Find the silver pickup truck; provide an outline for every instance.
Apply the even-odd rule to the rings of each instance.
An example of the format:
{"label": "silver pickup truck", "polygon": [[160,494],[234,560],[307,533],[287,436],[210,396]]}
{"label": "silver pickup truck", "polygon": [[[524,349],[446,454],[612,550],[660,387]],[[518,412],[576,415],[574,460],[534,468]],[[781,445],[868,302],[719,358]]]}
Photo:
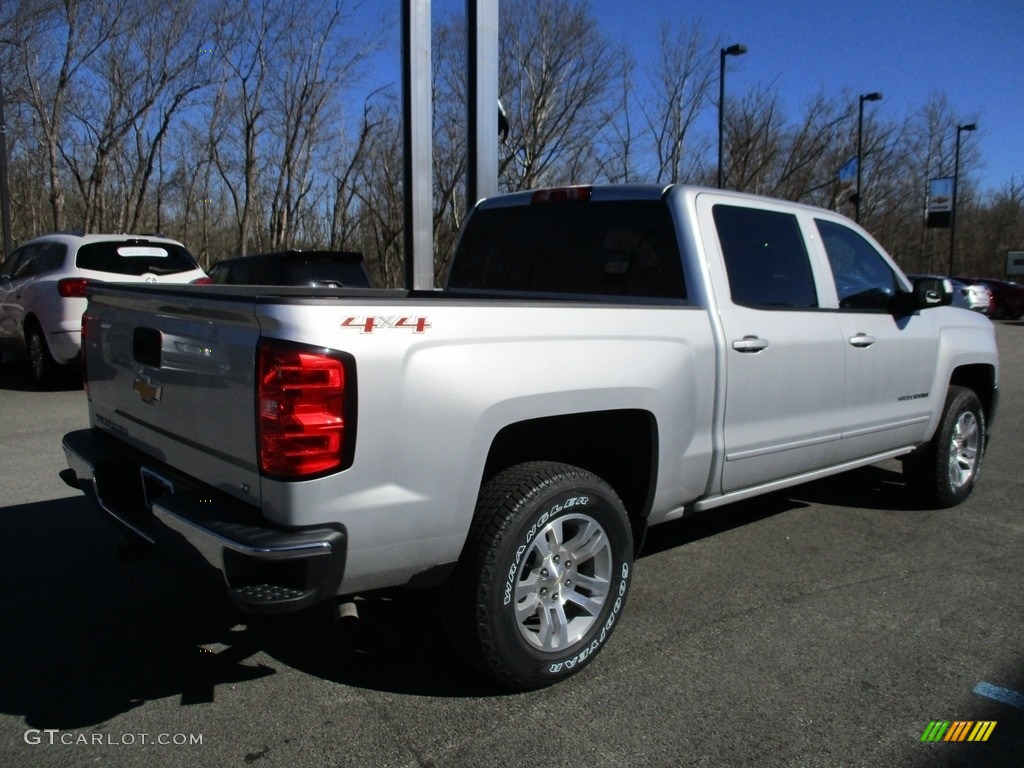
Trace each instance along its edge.
{"label": "silver pickup truck", "polygon": [[907,280],[884,250],[852,222],[827,210],[686,185],[552,188],[482,200],[467,220],[443,291],[417,292],[305,288],[100,285],[93,288],[82,328],[91,429],[65,435],[66,482],[85,491],[132,536],[166,557],[191,559],[219,577],[237,606],[252,612],[281,612],[397,585],[440,587],[452,639],[481,671],[514,688],[538,687],[573,674],[594,659],[619,621],[646,526],[897,456],[925,502],[943,508],[965,500],[977,478],[997,402],[998,361],[992,324],[978,314],[951,307],[949,284],[935,279]]}

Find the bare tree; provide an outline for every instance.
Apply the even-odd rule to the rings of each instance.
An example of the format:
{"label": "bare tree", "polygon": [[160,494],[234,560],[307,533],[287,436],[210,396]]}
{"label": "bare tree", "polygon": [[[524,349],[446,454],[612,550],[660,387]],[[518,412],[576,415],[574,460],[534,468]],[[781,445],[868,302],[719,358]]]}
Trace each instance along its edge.
{"label": "bare tree", "polygon": [[362,119],[358,127],[355,140],[348,146],[342,141],[340,151],[335,156],[332,164],[335,169],[332,177],[334,193],[331,209],[331,223],[329,235],[329,247],[333,249],[341,249],[349,247],[356,237],[359,220],[357,189],[360,174],[371,139],[380,129],[384,118],[381,112],[373,108],[374,93],[364,104]]}
{"label": "bare tree", "polygon": [[313,186],[318,167],[326,163],[327,125],[338,119],[338,97],[357,75],[361,63],[376,44],[372,32],[357,39],[353,36],[342,37],[340,33],[345,16],[344,2],[335,2],[322,5],[304,6],[289,6],[292,10],[284,20],[290,31],[286,46],[278,50],[268,97],[271,131],[275,138],[276,151],[270,154],[270,171],[276,179],[270,206],[270,244],[272,248],[288,248],[293,246],[296,235],[296,223]]}
{"label": "bare tree", "polygon": [[[103,229],[113,225],[122,228],[138,222],[159,147],[167,132],[171,120],[187,96],[203,84],[196,71],[197,51],[194,42],[198,9],[179,6],[172,9],[159,3],[118,0],[95,7],[70,0],[63,7],[63,17],[51,21],[65,33],[64,57],[56,83],[47,83],[46,78],[30,71],[29,78],[44,140],[50,154],[51,184],[55,226],[62,226],[64,197],[59,168],[61,164],[71,172],[80,193],[82,223],[89,229]],[[115,220],[108,212],[113,202],[107,185],[110,168],[120,160],[125,138],[133,131],[152,132],[144,141],[136,141],[137,165],[129,175],[122,174],[120,213]],[[151,122],[153,111],[161,113]]]}
{"label": "bare tree", "polygon": [[644,124],[656,162],[655,181],[675,183],[694,175],[694,164],[699,161],[699,156],[691,152],[687,161],[687,139],[697,117],[708,101],[709,95],[716,81],[717,72],[713,52],[717,45],[707,40],[700,25],[695,23],[688,28],[682,26],[674,27],[664,22],[659,33],[659,58],[648,70],[649,96],[641,106]]}
{"label": "bare tree", "polygon": [[400,128],[400,110],[396,99],[385,99],[371,107],[369,121],[377,125],[377,129],[368,135],[355,176],[354,185],[361,209],[358,238],[363,244],[363,250],[367,255],[368,266],[378,286],[393,288],[403,285],[403,236],[402,139]]}
{"label": "bare tree", "polygon": [[[357,100],[346,123],[346,101],[366,53],[379,42],[379,28],[351,33],[348,0],[297,7],[282,0],[185,0],[174,7],[151,0],[9,0],[0,7],[0,65],[3,75],[15,237],[76,223],[92,227],[159,228],[191,241],[203,262],[265,246],[363,249],[379,285],[400,285],[402,216],[400,115],[396,102],[379,92]],[[564,182],[710,179],[705,153],[715,136],[698,129],[715,75],[715,49],[696,24],[663,27],[653,61],[638,64],[600,30],[586,0],[549,4],[531,0],[503,0],[499,91],[512,124],[500,154],[501,187],[508,191]],[[853,213],[835,174],[856,148],[855,95],[820,93],[798,113],[786,112],[774,87],[753,89],[727,110],[725,167],[729,187],[807,201]],[[885,120],[877,109],[865,115],[861,213],[863,222],[909,271],[941,271],[948,262],[949,231],[924,228],[924,200],[929,179],[952,174],[957,125],[972,121],[939,93],[900,120]],[[465,108],[464,23],[459,17],[440,25],[435,35],[434,273],[441,276],[465,216]],[[1023,248],[1021,182],[1014,179],[996,193],[983,194],[976,183],[981,133],[962,135],[956,263],[965,270],[998,275],[1007,250]]]}
{"label": "bare tree", "polygon": [[77,0],[43,3],[24,0],[13,7],[10,16],[4,19],[6,32],[16,46],[19,59],[20,71],[29,103],[36,115],[39,140],[46,154],[50,204],[54,229],[63,229],[66,196],[63,181],[65,131],[69,109],[77,106],[87,89],[76,89],[78,79],[94,57],[109,41],[116,32],[121,9],[114,4],[94,8]]}
{"label": "bare tree", "polygon": [[775,185],[775,171],[782,151],[781,140],[784,129],[784,116],[777,91],[749,91],[740,103],[731,105],[724,122],[724,187],[760,194],[767,194]]}
{"label": "bare tree", "polygon": [[246,255],[257,215],[258,178],[260,157],[259,148],[265,130],[265,94],[270,76],[270,62],[274,53],[275,31],[285,27],[280,17],[281,11],[272,0],[257,0],[245,3],[241,13],[227,21],[216,54],[222,68],[221,82],[210,115],[209,149],[214,164],[232,202],[236,227],[236,254]]}
{"label": "bare tree", "polygon": [[595,179],[613,183],[629,183],[639,178],[649,178],[636,167],[638,155],[642,152],[641,141],[641,128],[635,126],[633,117],[638,102],[633,82],[635,74],[635,59],[630,55],[623,55],[621,69],[616,78],[616,98],[608,101],[602,121],[604,125],[601,143],[602,149],[595,172]]}
{"label": "bare tree", "polygon": [[623,52],[602,36],[588,6],[578,0],[570,0],[556,5],[525,0],[508,0],[501,5],[501,58],[504,66],[499,75],[499,88],[512,125],[500,163],[501,180],[509,190],[518,190],[557,182],[564,183],[579,181],[580,160],[586,158],[608,116],[603,107],[609,97]]}

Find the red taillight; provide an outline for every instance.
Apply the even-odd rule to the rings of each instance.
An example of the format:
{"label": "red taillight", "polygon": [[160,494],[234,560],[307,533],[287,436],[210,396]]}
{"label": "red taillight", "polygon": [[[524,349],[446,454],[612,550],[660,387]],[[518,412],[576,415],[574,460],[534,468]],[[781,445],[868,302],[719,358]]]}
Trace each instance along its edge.
{"label": "red taillight", "polygon": [[352,460],[353,425],[348,423],[354,400],[354,381],[346,367],[345,356],[299,345],[271,340],[261,340],[257,352],[257,421],[260,468],[264,474],[290,479],[319,475],[347,468]]}
{"label": "red taillight", "polygon": [[201,285],[210,285],[214,284],[214,280],[207,276],[206,276],[190,281],[190,284]]}
{"label": "red taillight", "polygon": [[57,285],[59,294],[63,297],[68,298],[82,298],[86,297],[86,289],[89,282],[87,278],[66,278],[58,281]]}
{"label": "red taillight", "polygon": [[539,204],[565,202],[586,202],[590,200],[592,195],[592,187],[586,186],[577,186],[573,187],[568,187],[544,189],[535,191],[531,199],[532,204]]}

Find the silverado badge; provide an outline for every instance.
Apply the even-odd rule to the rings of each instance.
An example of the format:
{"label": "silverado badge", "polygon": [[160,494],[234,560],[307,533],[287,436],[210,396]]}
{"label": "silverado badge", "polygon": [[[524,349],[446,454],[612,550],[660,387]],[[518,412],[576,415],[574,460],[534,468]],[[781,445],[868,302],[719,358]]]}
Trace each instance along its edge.
{"label": "silverado badge", "polygon": [[141,374],[137,374],[134,381],[133,390],[139,393],[141,399],[144,403],[151,404],[161,400],[162,394],[162,387],[151,382],[148,377]]}

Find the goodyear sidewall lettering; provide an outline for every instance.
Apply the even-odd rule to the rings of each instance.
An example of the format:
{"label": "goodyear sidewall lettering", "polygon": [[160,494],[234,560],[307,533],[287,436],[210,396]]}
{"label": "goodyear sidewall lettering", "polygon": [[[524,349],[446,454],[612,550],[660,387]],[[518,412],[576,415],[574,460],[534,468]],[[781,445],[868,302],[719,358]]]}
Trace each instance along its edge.
{"label": "goodyear sidewall lettering", "polygon": [[[566,676],[590,661],[607,641],[623,610],[632,573],[631,556],[631,541],[625,551],[618,551],[613,544],[616,580],[611,587],[609,603],[603,610],[600,620],[582,640],[567,650],[564,655],[541,654],[534,649],[525,649],[540,663],[539,674],[549,677]],[[598,497],[580,490],[563,494],[554,502],[549,505],[525,528],[517,539],[501,590],[501,603],[509,622],[515,624],[514,594],[527,551],[537,534],[549,523],[564,514],[581,513],[594,518],[608,532],[609,526],[614,526],[618,514]]]}

